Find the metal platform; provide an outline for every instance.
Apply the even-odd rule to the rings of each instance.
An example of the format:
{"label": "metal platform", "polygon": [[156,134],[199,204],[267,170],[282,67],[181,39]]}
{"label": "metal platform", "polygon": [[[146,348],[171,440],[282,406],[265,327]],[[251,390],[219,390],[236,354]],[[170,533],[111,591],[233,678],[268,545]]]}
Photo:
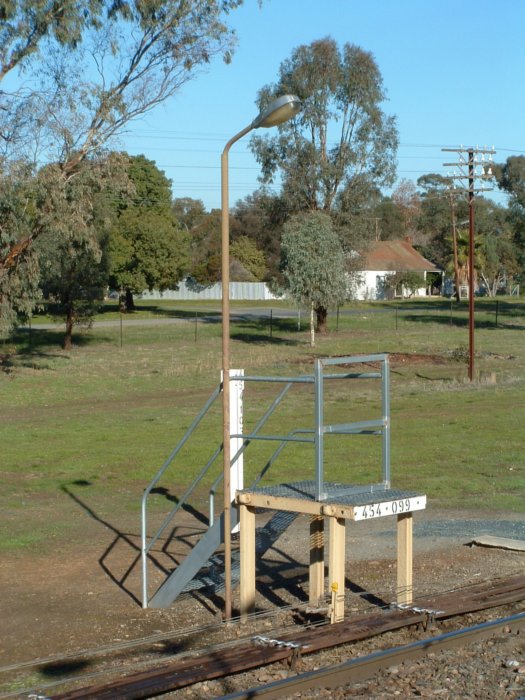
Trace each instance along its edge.
{"label": "metal platform", "polygon": [[357,485],[324,482],[323,500],[316,500],[317,483],[313,480],[285,483],[242,490],[237,493],[237,503],[262,508],[289,511],[308,514],[333,516],[351,520],[364,520],[422,510],[426,507],[426,496],[419,492],[389,488],[382,484]]}

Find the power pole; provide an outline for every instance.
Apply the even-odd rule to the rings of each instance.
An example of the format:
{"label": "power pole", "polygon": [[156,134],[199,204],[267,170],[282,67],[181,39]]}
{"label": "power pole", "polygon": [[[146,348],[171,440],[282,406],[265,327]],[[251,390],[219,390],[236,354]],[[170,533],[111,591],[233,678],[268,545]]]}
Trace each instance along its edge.
{"label": "power pole", "polygon": [[457,194],[466,194],[469,207],[469,258],[468,267],[469,277],[468,281],[469,295],[469,380],[473,381],[474,371],[474,200],[477,193],[491,190],[492,188],[481,187],[477,186],[476,180],[486,181],[493,179],[492,164],[492,155],[496,152],[492,146],[491,150],[487,147],[465,148],[462,145],[459,149],[443,148],[442,151],[458,153],[458,162],[452,163],[444,163],[445,167],[459,168],[449,176],[460,184],[457,188],[455,184],[450,192]]}

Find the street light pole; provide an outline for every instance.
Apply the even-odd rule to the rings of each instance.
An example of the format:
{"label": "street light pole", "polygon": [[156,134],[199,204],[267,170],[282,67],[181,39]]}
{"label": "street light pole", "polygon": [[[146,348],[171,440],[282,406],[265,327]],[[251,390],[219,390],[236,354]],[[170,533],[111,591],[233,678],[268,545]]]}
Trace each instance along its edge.
{"label": "street light pole", "polygon": [[221,249],[222,311],[222,356],[223,422],[223,479],[224,501],[223,524],[225,595],[225,620],[230,620],[232,611],[231,580],[231,509],[232,502],[230,469],[231,465],[230,440],[230,385],[229,381],[230,361],[230,303],[229,284],[230,280],[229,269],[229,196],[228,157],[231,146],[252,130],[260,127],[269,128],[285,122],[297,114],[301,107],[300,99],[292,95],[286,95],[277,98],[264,110],[260,113],[254,121],[229,140],[224,148],[221,158]]}
{"label": "street light pole", "polygon": [[231,498],[231,489],[230,466],[231,461],[230,446],[230,384],[229,380],[230,358],[230,350],[229,346],[230,336],[229,283],[230,279],[229,270],[229,193],[228,170],[228,156],[230,147],[253,128],[249,125],[235,136],[226,144],[221,157],[221,247],[222,313],[222,379],[223,401],[223,476],[224,504],[223,523],[225,594],[225,620],[231,619]]}

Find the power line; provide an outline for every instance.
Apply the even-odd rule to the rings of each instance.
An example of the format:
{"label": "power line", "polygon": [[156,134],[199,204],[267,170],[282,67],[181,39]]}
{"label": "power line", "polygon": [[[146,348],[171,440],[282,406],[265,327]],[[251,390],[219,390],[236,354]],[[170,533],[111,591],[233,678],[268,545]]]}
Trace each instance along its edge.
{"label": "power line", "polygon": [[[151,137],[159,140],[204,141],[224,142],[229,137],[225,134],[198,132],[183,132],[161,129],[155,130],[133,131],[124,136],[128,138],[134,138]],[[455,150],[454,144],[445,144],[410,142],[401,142],[399,148],[443,149]],[[502,147],[498,146],[498,151],[521,153],[525,153],[525,147]],[[329,145],[336,145],[338,141],[332,141]],[[248,148],[243,151],[249,152]]]}

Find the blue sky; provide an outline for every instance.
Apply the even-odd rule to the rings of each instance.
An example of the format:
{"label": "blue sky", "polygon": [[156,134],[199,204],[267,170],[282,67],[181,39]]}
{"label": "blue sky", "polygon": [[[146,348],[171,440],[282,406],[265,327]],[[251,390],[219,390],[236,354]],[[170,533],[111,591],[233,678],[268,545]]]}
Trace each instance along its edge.
{"label": "blue sky", "polygon": [[[497,148],[496,160],[501,162],[511,155],[525,154],[525,0],[324,0],[264,0],[260,8],[257,0],[245,0],[245,5],[230,16],[238,37],[238,48],[229,67],[218,60],[153,113],[131,125],[121,144],[131,155],[141,153],[155,161],[172,181],[174,197],[189,196],[203,201],[207,209],[220,207],[220,155],[227,140],[251,122],[256,115],[255,97],[260,87],[276,80],[280,63],[298,46],[330,35],[340,44],[354,43],[374,55],[384,80],[387,97],[383,110],[396,116],[400,137],[398,156],[398,179],[416,180],[422,174],[430,172],[447,173],[443,163],[451,160],[451,154],[441,153],[441,147],[485,146]],[[259,169],[248,148],[248,137],[234,145],[230,154],[230,204],[257,189]],[[493,194],[497,201],[504,201],[501,195]]]}

